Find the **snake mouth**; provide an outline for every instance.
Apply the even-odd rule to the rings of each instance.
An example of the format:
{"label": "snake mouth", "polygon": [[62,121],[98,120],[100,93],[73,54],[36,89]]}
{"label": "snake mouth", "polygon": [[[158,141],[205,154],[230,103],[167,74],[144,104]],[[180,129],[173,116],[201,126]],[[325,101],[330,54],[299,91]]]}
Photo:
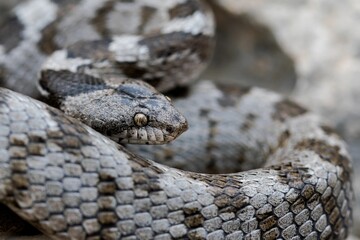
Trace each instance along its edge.
{"label": "snake mouth", "polygon": [[170,131],[166,129],[161,129],[153,127],[146,126],[146,127],[137,128],[133,127],[122,131],[118,134],[111,136],[110,138],[119,143],[140,144],[156,145],[169,143],[175,139],[180,135],[187,129],[187,125],[176,130],[178,131]]}

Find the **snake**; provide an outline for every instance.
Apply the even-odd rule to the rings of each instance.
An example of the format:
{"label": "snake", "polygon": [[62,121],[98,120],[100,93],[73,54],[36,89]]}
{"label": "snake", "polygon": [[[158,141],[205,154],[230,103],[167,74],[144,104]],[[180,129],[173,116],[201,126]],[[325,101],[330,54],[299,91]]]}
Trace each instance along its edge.
{"label": "snake", "polygon": [[[214,44],[214,20],[210,9],[204,1],[190,0],[139,0],[121,1],[29,0],[16,5],[2,23],[0,30],[0,84],[5,88],[0,88],[0,198],[2,213],[0,220],[4,237],[13,229],[5,222],[14,219],[11,224],[27,224],[51,239],[346,239],[352,226],[353,191],[351,182],[352,164],[345,142],[323,119],[295,102],[279,94],[257,87],[232,86],[205,81],[194,83],[211,58],[211,50]],[[41,92],[52,106],[38,100]],[[171,91],[163,95],[157,91]]]}

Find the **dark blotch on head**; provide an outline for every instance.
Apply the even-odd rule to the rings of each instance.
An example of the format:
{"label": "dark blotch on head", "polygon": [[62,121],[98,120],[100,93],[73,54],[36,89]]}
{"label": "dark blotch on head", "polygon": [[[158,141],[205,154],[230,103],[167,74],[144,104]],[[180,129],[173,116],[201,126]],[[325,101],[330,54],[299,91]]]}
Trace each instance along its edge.
{"label": "dark blotch on head", "polygon": [[132,85],[130,81],[128,82],[125,81],[117,87],[116,90],[119,94],[124,94],[134,99],[147,99],[152,100],[156,95],[157,94],[153,89],[141,84],[136,84],[135,81]]}
{"label": "dark blotch on head", "polygon": [[18,46],[22,39],[22,33],[24,29],[24,27],[16,16],[8,16],[10,17],[1,24],[0,22],[0,45],[3,45],[6,53],[10,52],[13,49],[17,46]]}
{"label": "dark blotch on head", "polygon": [[313,151],[320,156],[320,158],[333,164],[342,167],[344,170],[341,176],[342,180],[349,181],[351,172],[352,172],[351,165],[351,161],[347,157],[342,155],[340,152],[340,148],[337,146],[332,146],[325,142],[321,140],[313,139],[307,139],[298,143],[295,147],[295,149],[300,150],[308,150]]}
{"label": "dark blotch on head", "polygon": [[50,93],[51,97],[58,98],[64,98],[68,96],[74,96],[83,93],[90,92],[98,90],[107,89],[109,88],[104,81],[98,78],[88,75],[80,73],[73,73],[65,70],[59,71],[46,70],[41,73],[41,77],[39,83],[43,89]]}
{"label": "dark blotch on head", "polygon": [[307,110],[301,106],[294,102],[288,99],[284,99],[275,104],[275,111],[272,116],[274,120],[277,120],[282,122],[289,118],[296,117],[303,114],[307,112]]}
{"label": "dark blotch on head", "polygon": [[179,18],[184,18],[191,15],[200,9],[201,7],[200,3],[197,1],[191,0],[189,0],[185,2],[177,5],[171,9],[169,11],[170,19]]}
{"label": "dark blotch on head", "polygon": [[218,103],[223,107],[231,107],[235,105],[242,97],[250,92],[251,88],[249,87],[243,87],[227,85],[219,85],[218,87],[223,93],[222,97],[218,99]]}

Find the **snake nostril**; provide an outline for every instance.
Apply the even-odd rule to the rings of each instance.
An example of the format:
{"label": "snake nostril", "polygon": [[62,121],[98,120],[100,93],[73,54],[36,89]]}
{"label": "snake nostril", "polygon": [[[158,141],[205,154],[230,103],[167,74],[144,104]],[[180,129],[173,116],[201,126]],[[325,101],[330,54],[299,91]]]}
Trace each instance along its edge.
{"label": "snake nostril", "polygon": [[174,131],[174,127],[168,126],[167,128],[166,126],[166,131],[170,133]]}

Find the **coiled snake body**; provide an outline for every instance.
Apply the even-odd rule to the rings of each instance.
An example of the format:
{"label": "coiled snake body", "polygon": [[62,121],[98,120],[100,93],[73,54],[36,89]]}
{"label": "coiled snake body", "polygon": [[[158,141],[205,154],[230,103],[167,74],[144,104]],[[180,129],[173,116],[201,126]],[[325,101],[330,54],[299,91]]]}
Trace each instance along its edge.
{"label": "coiled snake body", "polygon": [[[155,148],[131,147],[152,159],[170,161],[174,166],[209,172],[247,170],[238,173],[208,174],[180,170],[162,165],[138,156],[87,126],[55,109],[33,99],[6,89],[0,89],[0,201],[22,218],[52,238],[99,239],[345,239],[349,232],[353,196],[351,184],[351,165],[344,141],[315,115],[297,104],[278,95],[262,89],[219,86],[205,80],[194,86],[174,103],[189,120],[190,130],[173,143]],[[48,94],[60,89],[55,99],[61,99],[60,108],[102,132],[105,125],[102,118],[107,112],[86,117],[91,108],[83,104],[83,99],[102,104],[98,111],[112,107],[110,100],[121,98],[121,105],[133,100],[137,103],[123,110],[132,116],[122,119],[131,129],[111,120],[112,128],[104,132],[116,141],[133,142],[137,139],[155,143],[173,140],[186,129],[184,118],[168,103],[161,103],[165,98],[146,84],[136,82],[132,85],[123,76],[143,78],[163,90],[196,78],[210,56],[207,49],[211,47],[213,34],[211,16],[205,5],[196,1],[106,1],[99,3],[84,0],[77,5],[72,1],[63,1],[56,15],[54,0],[32,0],[16,7],[12,23],[21,28],[20,19],[35,19],[30,13],[24,14],[24,7],[49,6],[41,22],[29,29],[22,29],[17,39],[14,31],[8,35],[13,41],[1,42],[3,56],[16,61],[18,52],[38,51],[38,62],[43,62],[46,55],[62,45],[68,48],[54,52],[42,66],[40,85]],[[6,86],[15,90],[20,79],[6,64],[2,66]],[[116,29],[116,24],[111,25],[109,19],[115,20],[127,30],[135,28],[144,35],[110,35],[108,31]],[[69,79],[77,79],[80,83],[80,90],[74,87]],[[18,91],[32,94],[32,90],[19,87]],[[163,26],[155,27],[160,20],[169,20]],[[104,102],[98,99],[99,94],[105,96]],[[77,27],[71,28],[70,22],[78,23]],[[42,50],[33,47],[41,42]],[[54,30],[65,31],[58,36]],[[146,98],[136,95],[146,92]],[[66,39],[70,31],[73,39]],[[140,114],[139,122],[133,117]],[[20,36],[28,36],[22,41]],[[100,34],[93,29],[102,30]]]}

